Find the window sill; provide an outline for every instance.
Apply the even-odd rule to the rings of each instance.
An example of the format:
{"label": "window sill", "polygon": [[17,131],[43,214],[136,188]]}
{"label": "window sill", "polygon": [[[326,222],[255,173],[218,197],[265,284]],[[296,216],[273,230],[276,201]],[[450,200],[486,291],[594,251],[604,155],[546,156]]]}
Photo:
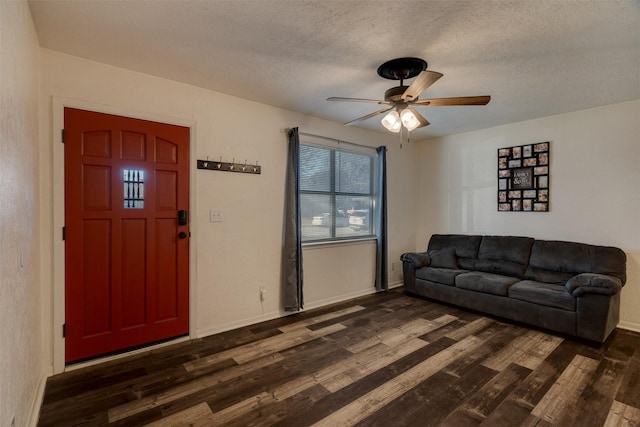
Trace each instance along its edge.
{"label": "window sill", "polygon": [[336,246],[357,245],[368,244],[374,242],[377,240],[375,236],[367,236],[362,238],[352,239],[328,240],[302,243],[303,249],[315,249],[331,247]]}

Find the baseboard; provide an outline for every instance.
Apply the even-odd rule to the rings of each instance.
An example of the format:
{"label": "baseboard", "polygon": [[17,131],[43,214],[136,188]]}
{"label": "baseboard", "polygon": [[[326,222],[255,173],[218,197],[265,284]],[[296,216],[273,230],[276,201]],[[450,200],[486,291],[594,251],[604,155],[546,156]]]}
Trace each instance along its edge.
{"label": "baseboard", "polygon": [[[225,324],[212,328],[202,329],[196,331],[196,338],[202,338],[244,327],[294,314],[289,312],[281,312],[273,312],[235,322]],[[367,289],[345,294],[338,296],[321,300],[306,304],[304,310],[319,308],[359,297],[376,293],[375,289]],[[403,285],[402,280],[388,285],[389,289],[393,289]]]}
{"label": "baseboard", "polygon": [[620,321],[617,327],[622,329],[629,330],[635,332],[639,332],[640,334],[640,324],[634,323],[632,322]]}
{"label": "baseboard", "polygon": [[305,305],[305,310],[314,309],[345,301],[355,298],[376,293],[375,289],[373,288],[371,289],[361,290],[321,300],[316,301]]}
{"label": "baseboard", "polygon": [[198,329],[196,332],[196,338],[202,338],[213,335],[248,326],[286,316],[295,313],[281,312],[273,312],[269,313],[266,313],[262,315],[233,322],[206,329]]}
{"label": "baseboard", "polygon": [[39,415],[42,404],[46,386],[47,380],[53,373],[51,368],[48,373],[46,369],[42,374],[41,374],[35,394],[31,404],[29,419],[27,425],[30,427],[36,427],[38,423],[39,419]]}
{"label": "baseboard", "polygon": [[[296,312],[288,312],[283,311],[277,312],[266,313],[262,315],[233,322],[221,325],[211,328],[197,330],[196,334],[197,338],[202,338],[213,335],[256,324],[267,321],[272,320],[294,314]],[[305,303],[304,310],[314,309],[351,299],[370,294],[375,293],[375,290],[367,290],[346,294],[332,298],[317,301],[310,303]]]}

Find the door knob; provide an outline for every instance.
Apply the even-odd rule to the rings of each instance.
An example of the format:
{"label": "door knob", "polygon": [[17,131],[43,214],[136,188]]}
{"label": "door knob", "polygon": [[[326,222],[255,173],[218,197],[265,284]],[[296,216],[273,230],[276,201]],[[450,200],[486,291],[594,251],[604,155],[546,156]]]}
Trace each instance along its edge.
{"label": "door knob", "polygon": [[178,235],[178,236],[180,239],[184,239],[188,236],[186,232],[180,232]]}

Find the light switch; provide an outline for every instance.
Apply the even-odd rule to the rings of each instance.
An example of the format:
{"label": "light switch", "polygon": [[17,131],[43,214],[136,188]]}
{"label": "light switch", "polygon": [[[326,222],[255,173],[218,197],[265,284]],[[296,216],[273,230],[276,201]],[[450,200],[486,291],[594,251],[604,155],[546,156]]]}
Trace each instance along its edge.
{"label": "light switch", "polygon": [[223,220],[223,214],[222,210],[210,210],[210,222],[222,222]]}

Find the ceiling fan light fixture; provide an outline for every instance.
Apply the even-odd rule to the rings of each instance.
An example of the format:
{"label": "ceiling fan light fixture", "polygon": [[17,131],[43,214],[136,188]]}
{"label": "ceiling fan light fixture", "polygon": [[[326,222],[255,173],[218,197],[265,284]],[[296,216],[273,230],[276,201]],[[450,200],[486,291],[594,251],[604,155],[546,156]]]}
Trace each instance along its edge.
{"label": "ceiling fan light fixture", "polygon": [[406,127],[409,132],[417,128],[420,124],[420,122],[415,115],[410,109],[405,109],[401,112],[400,116],[402,124]]}
{"label": "ceiling fan light fixture", "polygon": [[382,125],[388,130],[395,133],[399,132],[402,125],[399,115],[397,111],[392,111],[385,115],[381,121]]}
{"label": "ceiling fan light fixture", "polygon": [[[374,99],[334,97],[327,98],[328,101],[362,102],[386,105],[387,107],[345,123],[345,126],[352,125],[386,113],[380,123],[388,130],[395,133],[400,132],[403,126],[410,131],[430,125],[429,121],[417,110],[412,107],[457,106],[485,105],[490,101],[491,97],[487,95],[483,96],[472,96],[429,99],[420,99],[420,95],[444,75],[436,71],[427,70],[427,62],[419,58],[407,57],[405,58],[397,58],[386,62],[378,68],[378,75],[386,79],[399,80],[400,84],[385,91],[384,100]],[[404,80],[415,77],[409,86],[405,86]]]}

